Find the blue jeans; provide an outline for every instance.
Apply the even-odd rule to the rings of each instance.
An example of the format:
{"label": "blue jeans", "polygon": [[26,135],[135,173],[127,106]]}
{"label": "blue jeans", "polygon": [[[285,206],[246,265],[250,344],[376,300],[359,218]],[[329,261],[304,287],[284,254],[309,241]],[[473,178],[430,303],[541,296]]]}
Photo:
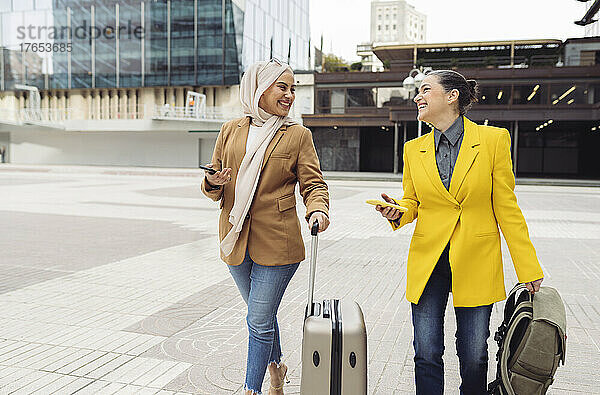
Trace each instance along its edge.
{"label": "blue jeans", "polygon": [[[413,325],[414,329],[415,369],[416,393],[420,394],[435,395],[444,393],[444,368],[443,364],[444,342],[444,315],[452,281],[448,255],[450,246],[447,246],[440,257],[417,304],[411,304]],[[460,374],[462,381],[460,388],[460,394],[471,395],[486,394],[488,357],[487,342],[489,335],[489,325],[492,305],[474,307],[455,307],[455,312],[457,324],[456,339],[456,346],[460,367]]]}
{"label": "blue jeans", "polygon": [[279,364],[282,356],[279,331],[276,314],[287,285],[299,266],[299,263],[279,266],[263,266],[253,262],[247,251],[244,261],[238,266],[228,265],[229,270],[248,308],[246,321],[248,326],[249,336],[245,389],[260,393],[267,366],[271,363]]}

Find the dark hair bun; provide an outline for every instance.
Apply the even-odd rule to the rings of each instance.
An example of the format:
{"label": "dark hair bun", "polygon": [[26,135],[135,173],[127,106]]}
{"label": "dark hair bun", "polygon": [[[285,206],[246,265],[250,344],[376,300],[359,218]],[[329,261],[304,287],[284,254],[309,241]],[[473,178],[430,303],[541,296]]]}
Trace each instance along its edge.
{"label": "dark hair bun", "polygon": [[454,89],[459,90],[458,105],[459,114],[463,115],[467,112],[473,103],[478,101],[479,92],[478,83],[474,80],[468,80],[461,74],[453,70],[435,70],[428,74],[435,75],[446,92],[449,92]]}
{"label": "dark hair bun", "polygon": [[478,102],[479,94],[479,87],[477,81],[475,80],[469,79],[471,80],[467,80],[468,85],[469,85],[471,95],[471,102]]}

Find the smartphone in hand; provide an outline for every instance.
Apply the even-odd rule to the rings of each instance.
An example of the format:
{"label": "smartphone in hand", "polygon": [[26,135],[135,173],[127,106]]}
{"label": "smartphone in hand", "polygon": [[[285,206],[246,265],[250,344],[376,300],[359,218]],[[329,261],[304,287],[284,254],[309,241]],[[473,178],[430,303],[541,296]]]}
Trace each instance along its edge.
{"label": "smartphone in hand", "polygon": [[207,172],[212,175],[216,173],[218,171],[214,169],[206,166],[200,165],[199,164],[199,168],[206,171]]}

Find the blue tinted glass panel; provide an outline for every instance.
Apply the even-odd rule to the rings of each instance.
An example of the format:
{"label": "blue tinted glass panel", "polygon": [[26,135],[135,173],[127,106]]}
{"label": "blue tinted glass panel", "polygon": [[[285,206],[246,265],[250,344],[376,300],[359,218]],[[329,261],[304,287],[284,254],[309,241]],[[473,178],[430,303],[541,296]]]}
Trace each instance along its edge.
{"label": "blue tinted glass panel", "polygon": [[142,65],[141,49],[143,34],[141,16],[141,6],[139,1],[129,0],[120,2],[119,17],[119,71],[120,75],[119,84],[120,87],[137,87],[141,86],[141,63]]}
{"label": "blue tinted glass panel", "polygon": [[194,0],[182,0],[177,2],[177,6],[172,6],[171,15],[171,85],[194,85]]}
{"label": "blue tinted glass panel", "polygon": [[72,45],[71,56],[71,88],[92,88],[92,61],[91,38],[90,30],[91,24],[91,5],[82,6],[71,2],[72,9],[71,16],[72,38],[71,47]]}
{"label": "blue tinted glass panel", "polygon": [[94,32],[99,37],[95,39],[95,59],[96,87],[116,87],[116,18],[115,3],[101,1],[96,3],[95,27]]}
{"label": "blue tinted glass panel", "polygon": [[145,68],[145,86],[163,86],[168,84],[168,74],[167,39],[168,35],[167,4],[166,0],[160,0],[146,3],[145,17],[146,21]]}

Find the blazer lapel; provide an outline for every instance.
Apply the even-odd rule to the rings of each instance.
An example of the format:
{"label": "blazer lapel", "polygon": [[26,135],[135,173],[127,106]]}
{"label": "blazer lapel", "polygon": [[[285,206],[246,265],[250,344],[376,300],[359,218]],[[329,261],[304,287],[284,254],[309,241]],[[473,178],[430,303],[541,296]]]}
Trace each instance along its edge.
{"label": "blazer lapel", "polygon": [[423,141],[420,150],[421,154],[420,158],[423,166],[431,182],[438,192],[453,203],[457,203],[452,195],[446,189],[442,183],[440,178],[435,155],[435,147],[434,134],[432,130]]}
{"label": "blazer lapel", "polygon": [[271,155],[273,151],[283,136],[287,129],[287,126],[284,125],[277,131],[268,146],[264,156],[261,168],[261,170],[263,169]]}
{"label": "blazer lapel", "polygon": [[467,174],[479,152],[480,139],[479,138],[479,130],[477,125],[465,117],[463,117],[464,121],[464,134],[463,139],[459,153],[452,176],[450,187],[450,194],[455,198]]}
{"label": "blazer lapel", "polygon": [[242,161],[245,154],[247,141],[249,132],[250,121],[250,117],[246,117],[238,123],[236,132],[237,136],[233,139],[234,143],[233,151],[234,151],[235,162],[237,166],[237,169],[239,169]]}

